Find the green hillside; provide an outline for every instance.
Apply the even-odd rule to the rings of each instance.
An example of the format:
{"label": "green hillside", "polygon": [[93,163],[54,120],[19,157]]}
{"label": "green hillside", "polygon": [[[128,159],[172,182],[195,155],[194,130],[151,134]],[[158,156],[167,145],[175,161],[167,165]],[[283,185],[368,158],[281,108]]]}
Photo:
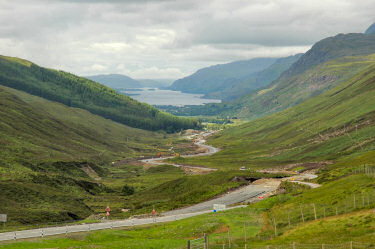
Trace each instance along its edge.
{"label": "green hillside", "polygon": [[[321,162],[329,161],[333,162],[355,155],[370,152],[374,149],[375,141],[374,136],[375,132],[373,122],[375,107],[374,97],[375,81],[375,62],[369,63],[373,56],[363,57],[364,69],[338,86],[297,106],[286,110],[245,124],[240,126],[228,129],[210,140],[210,144],[223,148],[221,152],[207,158],[186,159],[186,163],[203,164],[215,167],[228,168],[237,168],[243,165],[256,168],[284,165],[292,163]],[[359,70],[353,64],[344,59],[342,65],[344,70]],[[337,68],[339,64],[332,64],[332,68]],[[346,65],[350,65],[345,69]]]}
{"label": "green hillside", "polygon": [[[361,69],[360,63],[350,65],[346,65],[347,69],[343,68],[345,61],[341,62],[340,61],[328,63],[330,61],[347,56],[361,56],[375,53],[375,36],[362,34],[340,34],[336,36],[324,39],[318,42],[296,62],[275,81],[270,85],[256,93],[252,93],[244,96],[234,104],[234,109],[240,110],[237,112],[241,117],[254,118],[259,117],[282,110],[300,103],[329,89],[337,85],[347,78],[352,76]],[[334,69],[335,64],[342,65]],[[364,60],[360,57],[359,60]]]}
{"label": "green hillside", "polygon": [[[165,145],[176,139],[176,135],[169,135],[132,128],[92,114],[85,110],[70,107],[19,91],[8,87],[0,86],[0,177],[1,181],[0,202],[0,213],[7,213],[9,217],[9,224],[30,223],[82,219],[97,211],[96,207],[102,208],[106,204],[100,203],[112,200],[121,205],[121,196],[120,189],[131,177],[123,178],[116,181],[112,177],[119,177],[114,168],[110,166],[112,161],[140,156],[155,155],[160,151],[167,151],[170,146]],[[159,184],[171,178],[164,174],[163,178],[158,179]],[[181,175],[177,173],[172,179]]]}
{"label": "green hillside", "polygon": [[196,120],[178,118],[168,114],[164,113],[149,105],[141,103],[124,95],[117,94],[115,90],[111,89],[93,81],[64,72],[40,67],[30,62],[21,59],[2,56],[0,58],[0,84],[13,88],[24,91],[37,96],[64,104],[68,106],[82,108],[101,116],[132,127],[150,130],[165,130],[169,132],[178,131],[182,129],[193,128],[200,126]]}
{"label": "green hillside", "polygon": [[288,77],[282,77],[266,88],[260,90],[249,95],[244,96],[232,103],[232,105],[237,111],[238,116],[252,119],[274,113],[288,108],[303,102],[332,88],[345,81],[371,64],[375,61],[375,57],[372,55],[366,56],[343,57],[330,61],[324,63],[296,75]]}

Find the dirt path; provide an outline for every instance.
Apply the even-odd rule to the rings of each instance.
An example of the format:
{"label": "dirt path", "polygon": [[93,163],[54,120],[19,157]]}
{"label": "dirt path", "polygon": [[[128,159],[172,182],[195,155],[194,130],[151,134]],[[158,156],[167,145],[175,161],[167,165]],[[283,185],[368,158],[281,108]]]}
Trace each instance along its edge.
{"label": "dirt path", "polygon": [[[218,170],[214,168],[209,168],[201,166],[187,165],[178,164],[172,163],[165,163],[164,160],[169,159],[174,157],[175,156],[170,156],[168,157],[163,157],[157,158],[145,159],[139,160],[143,163],[157,165],[161,165],[166,164],[181,168],[185,170],[185,171],[189,171],[197,173],[207,173],[212,172]],[[203,148],[206,152],[201,153],[197,154],[185,155],[181,155],[181,157],[187,157],[185,158],[192,157],[207,156],[212,155],[218,152],[219,150],[220,149],[205,144],[206,140],[206,138],[214,134],[216,132],[205,132],[200,134],[198,140],[194,144],[198,146],[199,148]],[[193,139],[193,135],[188,138]]]}

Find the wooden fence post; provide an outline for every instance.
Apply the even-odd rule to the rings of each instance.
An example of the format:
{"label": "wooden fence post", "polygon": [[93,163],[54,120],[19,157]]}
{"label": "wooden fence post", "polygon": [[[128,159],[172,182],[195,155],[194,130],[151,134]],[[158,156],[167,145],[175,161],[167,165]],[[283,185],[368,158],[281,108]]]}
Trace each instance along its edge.
{"label": "wooden fence post", "polygon": [[301,215],[303,223],[305,222],[303,212],[302,205],[300,204]]}
{"label": "wooden fence post", "polygon": [[246,227],[246,223],[244,223],[244,234],[245,244],[246,246],[247,238],[247,234]]}
{"label": "wooden fence post", "polygon": [[317,216],[316,211],[315,203],[313,203],[314,213],[315,220],[317,220]]}
{"label": "wooden fence post", "polygon": [[228,228],[228,245],[230,249],[231,247],[231,241],[230,232],[230,228]]}
{"label": "wooden fence post", "polygon": [[351,241],[350,244],[350,249],[353,249],[353,241]]}
{"label": "wooden fence post", "polygon": [[356,200],[355,193],[353,197],[354,209],[356,209]]}
{"label": "wooden fence post", "polygon": [[206,232],[204,235],[204,249],[208,249],[208,238]]}
{"label": "wooden fence post", "polygon": [[290,213],[288,209],[288,220],[289,228],[291,226],[290,217]]}
{"label": "wooden fence post", "polygon": [[187,247],[187,249],[191,249],[191,244],[190,240],[188,240]]}
{"label": "wooden fence post", "polygon": [[370,205],[369,196],[368,192],[367,194],[367,201],[368,207]]}
{"label": "wooden fence post", "polygon": [[362,194],[362,207],[366,206],[365,205],[365,198],[363,192]]}
{"label": "wooden fence post", "polygon": [[275,218],[273,217],[274,228],[275,236],[276,238],[277,236],[277,227]]}

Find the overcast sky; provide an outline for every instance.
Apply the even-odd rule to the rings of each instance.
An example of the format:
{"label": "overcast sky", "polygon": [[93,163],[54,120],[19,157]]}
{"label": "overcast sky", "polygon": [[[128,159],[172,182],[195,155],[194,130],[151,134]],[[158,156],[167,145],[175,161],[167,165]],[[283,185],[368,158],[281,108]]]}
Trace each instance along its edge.
{"label": "overcast sky", "polygon": [[90,0],[0,0],[0,54],[25,58],[43,66],[60,69],[80,75],[88,75],[108,73],[121,73],[136,78],[179,78],[195,72],[199,68],[215,64],[257,57],[281,57],[307,51],[315,42],[338,33],[363,32],[375,19],[375,0],[249,0],[245,1],[227,0],[183,0],[179,1],[165,0]]}

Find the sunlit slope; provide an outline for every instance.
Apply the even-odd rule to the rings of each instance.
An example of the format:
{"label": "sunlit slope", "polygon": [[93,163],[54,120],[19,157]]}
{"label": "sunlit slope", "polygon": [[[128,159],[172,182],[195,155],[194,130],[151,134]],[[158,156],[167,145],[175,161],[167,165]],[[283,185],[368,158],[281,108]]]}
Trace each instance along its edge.
{"label": "sunlit slope", "polygon": [[164,113],[149,105],[141,103],[127,96],[116,93],[116,91],[93,81],[64,72],[40,67],[30,62],[17,58],[0,56],[0,85],[11,87],[19,90],[73,107],[85,109],[93,113],[101,116],[132,127],[150,130],[165,130],[169,132],[178,131],[182,129],[193,128],[198,126],[197,121],[175,117],[169,114]]}
{"label": "sunlit slope", "polygon": [[243,165],[254,167],[271,166],[299,162],[335,160],[373,150],[375,143],[375,128],[374,124],[375,118],[375,62],[370,66],[338,86],[295,107],[224,131],[209,141],[212,145],[223,148],[221,152],[209,158],[186,159],[186,163],[202,163],[216,167],[237,168]]}

